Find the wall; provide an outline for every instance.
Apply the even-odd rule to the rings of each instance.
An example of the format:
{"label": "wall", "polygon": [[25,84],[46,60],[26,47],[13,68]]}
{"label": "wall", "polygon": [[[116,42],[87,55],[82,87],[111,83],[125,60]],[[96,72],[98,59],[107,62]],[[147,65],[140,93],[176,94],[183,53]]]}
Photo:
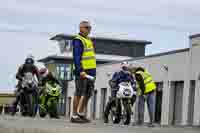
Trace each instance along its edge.
{"label": "wall", "polygon": [[191,59],[191,67],[192,73],[190,78],[194,80],[199,76],[200,72],[200,64],[199,59],[200,55],[199,57],[200,47],[200,37],[196,37],[198,38],[193,38],[191,42],[192,43],[191,56],[192,56]]}
{"label": "wall", "polygon": [[12,94],[0,94],[0,105],[7,104],[13,104],[11,103],[15,100],[15,96]]}
{"label": "wall", "polygon": [[200,125],[200,88],[199,90],[200,86],[200,66],[199,59],[200,55],[199,57],[200,45],[200,37],[195,37],[190,40],[191,45],[190,58],[191,62],[190,60],[190,70],[189,70],[191,74],[190,77],[190,78],[195,80],[196,82],[195,90],[193,91],[195,91],[194,94],[195,92],[194,105],[193,122],[194,125]]}
{"label": "wall", "polygon": [[179,53],[173,54],[161,56],[160,57],[148,58],[143,59],[137,61],[146,64],[147,66],[148,71],[153,75],[155,81],[160,82],[158,81],[163,81],[166,76],[164,73],[164,66],[167,66],[169,70],[169,76],[170,80],[175,80],[173,81],[179,80],[183,80],[185,75],[184,76],[187,67],[186,64],[187,60],[186,59],[188,55],[188,52],[183,52]]}
{"label": "wall", "polygon": [[[164,67],[162,66],[168,66],[169,71],[170,71],[169,75],[170,79],[175,81],[178,80],[184,80],[186,65],[186,60],[188,53],[189,52],[180,52],[182,53],[178,53],[166,55],[158,57],[152,57],[131,61],[129,62],[135,64],[136,66],[140,65],[144,65],[153,76],[154,80],[157,82],[163,81],[166,76],[164,72]],[[108,77],[105,75],[110,72],[112,73],[120,69],[120,63],[116,63],[118,64],[103,65],[97,68],[97,80],[96,84],[97,88],[103,88],[108,87],[107,85]]]}

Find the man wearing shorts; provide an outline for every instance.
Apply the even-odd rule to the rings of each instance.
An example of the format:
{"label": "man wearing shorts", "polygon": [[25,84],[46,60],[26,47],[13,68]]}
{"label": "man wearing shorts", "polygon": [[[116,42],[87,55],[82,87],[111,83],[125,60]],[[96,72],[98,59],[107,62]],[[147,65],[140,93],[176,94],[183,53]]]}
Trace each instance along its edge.
{"label": "man wearing shorts", "polygon": [[90,78],[87,77],[89,76],[94,78],[95,80],[96,74],[96,61],[94,44],[88,36],[90,34],[91,28],[90,23],[87,21],[82,21],[79,26],[80,30],[79,34],[75,36],[75,37],[72,42],[73,46],[73,59],[75,67],[75,85],[76,87],[74,95],[73,104],[73,114],[71,118],[71,122],[75,122],[80,123],[85,122],[89,122],[91,121],[87,119],[86,115],[88,102],[93,92],[94,88],[94,80]]}

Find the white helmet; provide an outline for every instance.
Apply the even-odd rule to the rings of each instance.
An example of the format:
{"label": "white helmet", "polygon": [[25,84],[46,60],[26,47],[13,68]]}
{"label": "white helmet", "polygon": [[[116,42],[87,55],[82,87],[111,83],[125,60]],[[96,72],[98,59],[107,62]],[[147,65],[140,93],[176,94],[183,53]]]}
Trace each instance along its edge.
{"label": "white helmet", "polygon": [[121,63],[121,70],[126,73],[130,71],[128,71],[129,63],[126,61],[125,61]]}
{"label": "white helmet", "polygon": [[43,63],[37,62],[36,65],[38,70],[41,77],[46,77],[47,76],[49,72],[48,69]]}
{"label": "white helmet", "polygon": [[121,63],[121,69],[125,71],[128,71],[129,63],[130,62],[125,61]]}
{"label": "white helmet", "polygon": [[42,77],[46,77],[47,76],[49,72],[47,68],[41,68],[39,71],[40,76]]}

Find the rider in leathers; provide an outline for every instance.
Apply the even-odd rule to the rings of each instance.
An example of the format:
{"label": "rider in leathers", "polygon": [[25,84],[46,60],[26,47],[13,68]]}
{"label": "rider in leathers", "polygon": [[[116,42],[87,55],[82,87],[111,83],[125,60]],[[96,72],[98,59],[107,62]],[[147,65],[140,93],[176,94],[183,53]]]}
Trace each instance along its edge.
{"label": "rider in leathers", "polygon": [[18,84],[16,86],[17,90],[16,91],[16,99],[13,103],[13,110],[12,115],[14,115],[15,114],[17,110],[17,106],[20,100],[20,98],[22,87],[22,82],[23,78],[25,75],[25,73],[29,72],[36,76],[39,82],[39,73],[36,66],[34,64],[34,57],[32,56],[30,56],[25,59],[25,63],[18,68],[18,71],[16,75],[16,79],[18,80]]}
{"label": "rider in leathers", "polygon": [[[132,74],[130,73],[128,69],[129,64],[128,62],[125,62],[121,63],[121,70],[119,72],[115,72],[112,78],[109,82],[111,89],[111,99],[114,99],[112,100],[111,100],[107,103],[106,108],[104,114],[104,123],[108,123],[108,118],[109,112],[113,103],[115,97],[116,97],[117,92],[119,88],[118,85],[122,82],[130,82],[134,90],[135,90],[136,86],[136,81]],[[131,101],[133,106],[136,99],[136,98],[134,95]]]}
{"label": "rider in leathers", "polygon": [[[54,84],[55,83],[59,85],[60,87],[61,85],[61,83],[55,78],[51,72],[50,73],[46,67],[42,68],[39,70],[39,72],[41,77],[40,80],[40,85],[39,83],[40,89],[40,94],[39,92],[40,100],[40,108],[43,108],[44,109],[47,103],[48,97],[46,95],[46,90],[45,85],[48,81],[50,84]],[[59,118],[58,114],[53,114],[55,115],[51,117],[53,117],[59,119]]]}

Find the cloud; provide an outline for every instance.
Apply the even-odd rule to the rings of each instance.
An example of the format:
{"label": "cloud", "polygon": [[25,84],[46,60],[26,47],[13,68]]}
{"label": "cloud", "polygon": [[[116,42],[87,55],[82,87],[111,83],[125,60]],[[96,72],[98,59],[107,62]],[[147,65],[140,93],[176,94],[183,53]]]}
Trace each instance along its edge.
{"label": "cloud", "polygon": [[[196,5],[200,5],[200,2],[193,0],[189,1],[183,0],[158,0],[154,2],[150,1],[143,0],[137,1],[126,0],[126,2],[122,1],[117,2],[113,0],[106,1],[94,0],[96,1],[86,0],[82,1],[78,0],[70,0],[66,2],[65,0],[55,1],[50,1],[46,0],[40,1],[41,0],[32,1],[34,0],[24,1],[24,0],[14,3],[9,1],[5,2],[9,6],[2,6],[2,9],[12,12],[16,14],[16,16],[24,16],[24,18],[30,17],[31,18],[26,20],[30,23],[28,20],[33,21],[32,23],[36,23],[40,22],[41,24],[46,22],[51,23],[60,24],[70,20],[75,25],[77,21],[83,18],[89,18],[97,23],[110,23],[114,24],[115,20],[123,24],[129,24],[130,21],[132,25],[147,25],[151,26],[154,25],[158,27],[169,27],[173,28],[176,27],[179,29],[183,29],[183,31],[196,31],[196,28],[200,21],[198,18],[200,10]],[[17,21],[22,21],[25,19],[19,19]],[[5,11],[1,13],[5,15]],[[40,18],[38,19],[34,18]]]}

